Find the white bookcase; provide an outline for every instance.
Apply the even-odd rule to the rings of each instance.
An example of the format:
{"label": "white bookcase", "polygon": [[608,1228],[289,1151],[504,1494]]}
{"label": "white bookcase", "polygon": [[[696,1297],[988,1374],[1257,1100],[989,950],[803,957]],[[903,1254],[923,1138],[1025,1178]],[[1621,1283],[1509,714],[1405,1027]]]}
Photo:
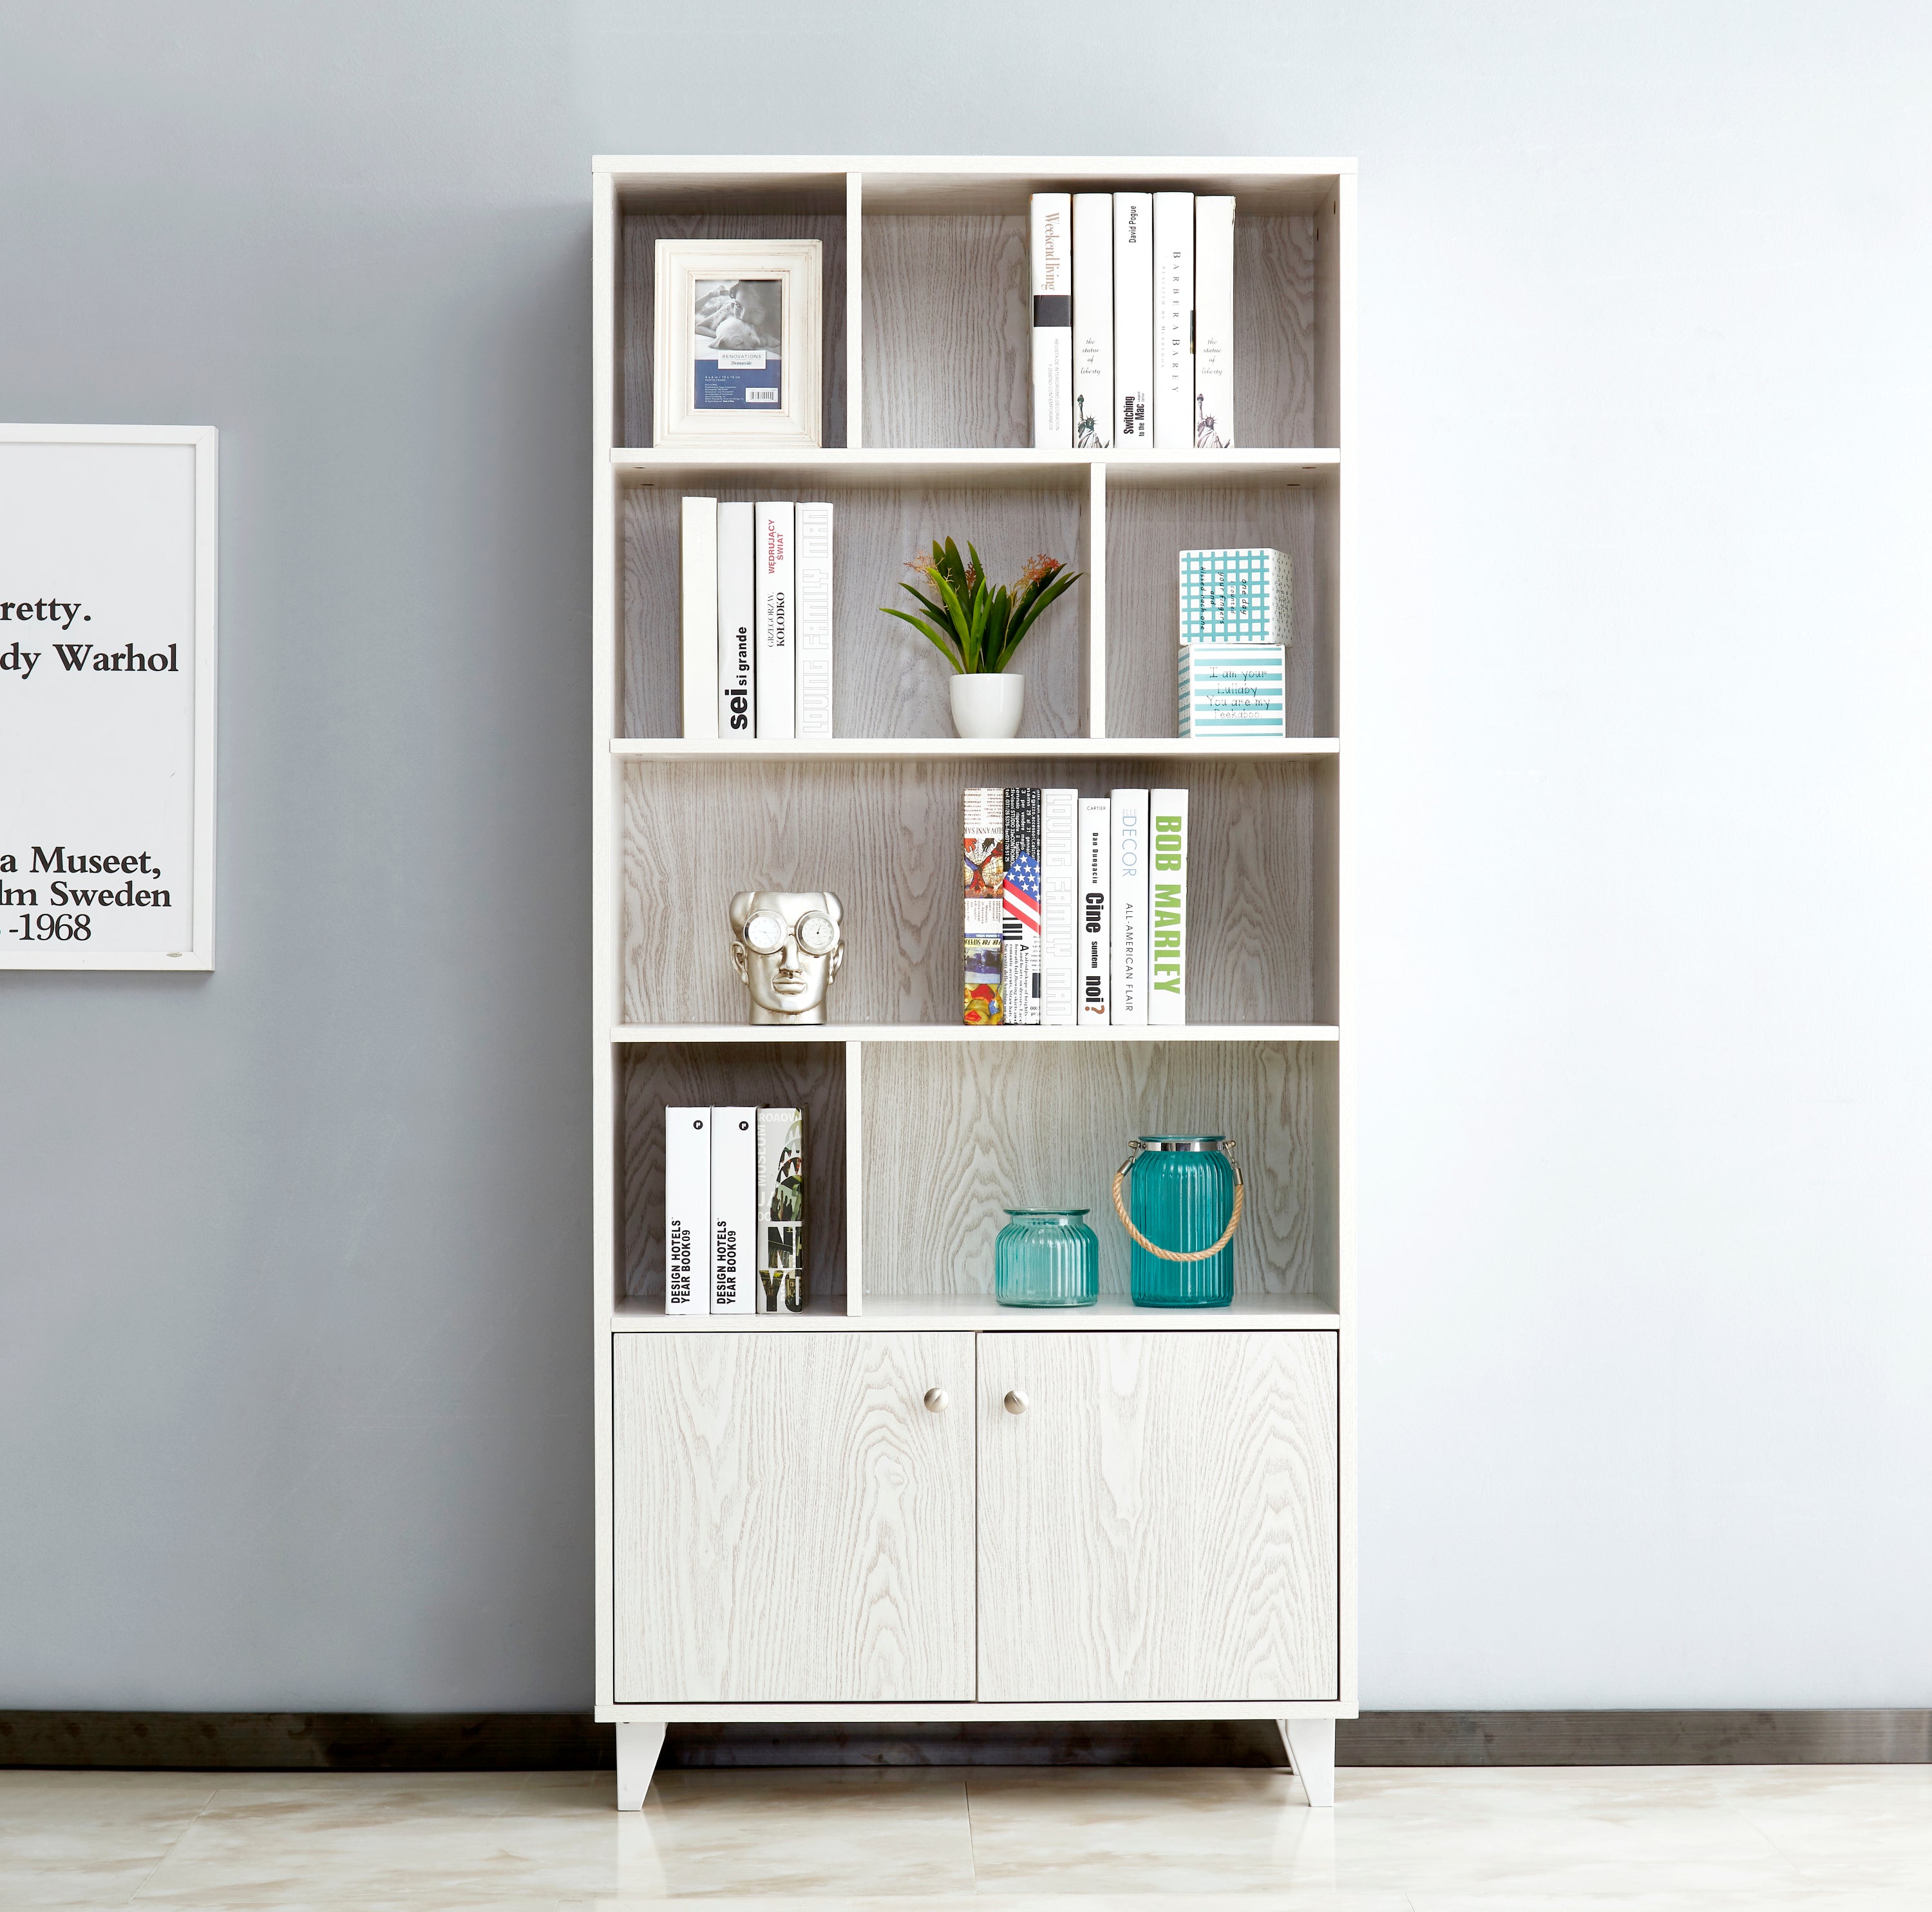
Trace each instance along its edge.
{"label": "white bookcase", "polygon": [[[668,1721],[1275,1718],[1315,1804],[1331,1800],[1334,1719],[1356,1712],[1349,725],[1354,426],[1354,164],[1346,161],[633,158],[594,162],[593,1061],[598,1718],[618,1724],[620,1805],[641,1805]],[[958,845],[964,788],[1016,782],[1107,790],[1184,783],[1191,793],[1190,1026],[1174,1029],[970,1030],[962,1026]],[[1032,191],[1172,187],[1237,196],[1236,377],[1241,449],[1224,452],[1039,452],[1030,449],[1027,215]],[[679,500],[691,491],[724,498],[829,498],[836,503],[837,740],[738,746],[679,736]],[[824,450],[657,452],[650,443],[653,242],[663,236],[823,241]],[[812,1302],[800,1316],[669,1318],[663,1313],[662,1108],[762,1102],[806,1109]],[[905,559],[944,535],[974,538],[998,575],[1045,551],[1084,575],[1027,641],[1025,734],[1007,743],[955,739],[938,658],[887,617]],[[1286,740],[1198,742],[1177,736],[1175,554],[1188,546],[1276,545],[1295,566]],[[1239,1142],[1250,1190],[1228,1310],[1136,1310],[1108,1185],[1130,1136],[1150,1130],[1226,1132]],[[762,884],[836,890],[846,905],[847,958],[821,1030],[752,1028],[728,957],[728,899]],[[1000,1310],[991,1298],[993,1242],[1009,1205],[1088,1203],[1102,1244],[1102,1304],[1064,1313]]]}

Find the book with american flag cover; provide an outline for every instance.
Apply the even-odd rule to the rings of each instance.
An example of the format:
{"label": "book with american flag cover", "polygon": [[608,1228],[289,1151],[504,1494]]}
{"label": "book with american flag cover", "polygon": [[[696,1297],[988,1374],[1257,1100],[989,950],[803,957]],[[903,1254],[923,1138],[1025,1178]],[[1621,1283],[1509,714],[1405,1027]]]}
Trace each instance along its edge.
{"label": "book with american flag cover", "polygon": [[1041,891],[1041,791],[1037,787],[1008,787],[1004,792],[1004,833],[1006,860],[1002,895],[1002,965],[1005,1019],[1007,1025],[1037,1026],[1040,1022]]}
{"label": "book with american flag cover", "polygon": [[1004,1019],[1001,926],[1002,894],[1005,871],[1003,790],[981,788],[967,789],[964,793],[962,824],[963,965],[964,974],[963,1022],[970,1026],[999,1025]]}

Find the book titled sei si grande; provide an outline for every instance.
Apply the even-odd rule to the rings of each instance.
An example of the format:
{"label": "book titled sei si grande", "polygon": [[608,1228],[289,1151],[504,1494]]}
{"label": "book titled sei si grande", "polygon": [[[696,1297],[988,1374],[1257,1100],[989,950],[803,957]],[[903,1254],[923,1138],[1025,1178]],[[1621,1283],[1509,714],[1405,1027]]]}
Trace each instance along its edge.
{"label": "book titled sei si grande", "polygon": [[718,707],[717,734],[722,740],[749,743],[755,738],[754,666],[754,506],[752,503],[725,502],[718,506]]}

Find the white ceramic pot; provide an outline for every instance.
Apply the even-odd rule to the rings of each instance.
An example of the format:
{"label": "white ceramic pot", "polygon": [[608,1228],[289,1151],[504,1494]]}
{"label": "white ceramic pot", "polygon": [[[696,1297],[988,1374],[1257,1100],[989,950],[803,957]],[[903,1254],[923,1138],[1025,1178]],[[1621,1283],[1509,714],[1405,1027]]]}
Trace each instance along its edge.
{"label": "white ceramic pot", "polygon": [[1022,719],[1024,678],[1022,673],[954,674],[950,681],[952,713],[957,734],[962,738],[1000,739],[1016,737]]}

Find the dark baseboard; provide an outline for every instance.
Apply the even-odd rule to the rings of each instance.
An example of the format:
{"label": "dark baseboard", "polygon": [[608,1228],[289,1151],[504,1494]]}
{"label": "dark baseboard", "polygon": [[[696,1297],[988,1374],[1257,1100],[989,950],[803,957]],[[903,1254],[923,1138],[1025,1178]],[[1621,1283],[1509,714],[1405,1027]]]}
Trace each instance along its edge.
{"label": "dark baseboard", "polygon": [[[426,1715],[0,1711],[0,1767],[371,1771],[602,1769],[614,1766],[614,1730],[575,1714]],[[1932,1709],[1816,1710],[1380,1712],[1338,1724],[1337,1763],[1356,1767],[1932,1763]],[[880,1726],[687,1725],[670,1727],[662,1763],[666,1769],[883,1765],[1281,1766],[1284,1757],[1273,1724],[1265,1721],[983,1722]]]}

